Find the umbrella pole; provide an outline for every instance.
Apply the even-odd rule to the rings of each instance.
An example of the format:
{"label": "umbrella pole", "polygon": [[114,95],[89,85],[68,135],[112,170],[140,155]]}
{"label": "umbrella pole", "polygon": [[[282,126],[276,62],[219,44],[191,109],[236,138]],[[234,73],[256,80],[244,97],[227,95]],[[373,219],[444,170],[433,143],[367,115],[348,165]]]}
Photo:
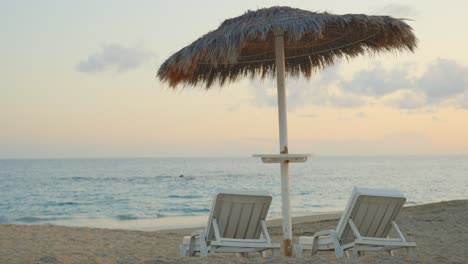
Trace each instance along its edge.
{"label": "umbrella pole", "polygon": [[[280,154],[288,154],[287,118],[286,103],[285,80],[285,65],[284,42],[284,31],[278,28],[275,32],[275,55],[276,65],[277,83],[278,103],[279,125]],[[280,163],[281,173],[281,183],[282,205],[283,229],[283,239],[282,248],[284,256],[292,256],[292,232],[290,210],[290,188],[289,165],[289,161],[284,161]]]}

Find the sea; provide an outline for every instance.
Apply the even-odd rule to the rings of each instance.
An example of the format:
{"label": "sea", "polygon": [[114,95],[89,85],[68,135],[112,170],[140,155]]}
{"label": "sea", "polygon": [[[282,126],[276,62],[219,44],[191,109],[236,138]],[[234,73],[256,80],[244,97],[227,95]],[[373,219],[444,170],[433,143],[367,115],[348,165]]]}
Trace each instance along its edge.
{"label": "sea", "polygon": [[[280,169],[278,164],[263,164],[259,158],[152,158],[86,159],[0,159],[0,224],[11,224],[53,225],[143,230],[155,230],[199,226],[204,225],[209,214],[214,195],[221,190],[267,190],[274,198],[267,218],[281,218],[281,192]],[[406,206],[458,199],[468,199],[468,156],[390,156],[386,157],[312,157],[305,163],[294,163],[290,164],[291,184],[291,211],[293,216],[332,212],[343,210],[354,186],[399,189],[407,198]]]}

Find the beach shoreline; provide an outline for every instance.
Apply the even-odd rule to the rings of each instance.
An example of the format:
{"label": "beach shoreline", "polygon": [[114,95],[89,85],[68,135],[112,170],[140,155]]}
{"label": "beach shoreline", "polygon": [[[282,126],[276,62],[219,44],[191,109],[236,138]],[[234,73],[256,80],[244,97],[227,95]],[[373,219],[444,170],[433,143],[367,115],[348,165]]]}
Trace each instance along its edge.
{"label": "beach shoreline", "polygon": [[[239,258],[232,254],[218,254],[204,258],[195,257],[191,258],[179,256],[179,245],[183,236],[200,227],[182,228],[154,231],[141,231],[83,227],[69,227],[49,225],[30,225],[0,224],[0,263],[62,263],[66,264],[75,263],[218,263],[308,263],[337,263],[332,252],[322,252],[314,256],[307,255],[302,259],[297,258],[269,257],[262,259],[258,254],[244,258]],[[405,207],[397,221],[409,241],[417,242],[417,255],[410,260],[404,251],[398,252],[394,258],[382,253],[370,253],[358,259],[360,263],[468,263],[468,200],[454,200],[449,201]],[[334,214],[326,214],[302,216],[293,218],[293,232],[295,240],[302,235],[311,235],[315,232],[322,230],[335,228],[340,214],[335,212]],[[268,222],[269,231],[273,241],[280,242],[282,235],[281,220],[274,219]]]}
{"label": "beach shoreline", "polygon": [[[100,228],[116,230],[152,231],[168,232],[182,230],[194,230],[202,228],[206,225],[208,215],[203,216],[185,216],[165,217],[154,219],[137,219],[119,220],[111,218],[96,218],[76,217],[71,220],[56,220],[44,223],[29,222],[31,223],[22,222],[2,223],[1,224],[23,225],[52,226],[73,227],[96,228]],[[334,211],[330,212],[317,212],[306,215],[293,216],[293,224],[298,224],[306,222],[336,219],[341,215],[341,211]],[[274,227],[281,226],[282,222],[282,218],[274,218],[270,219],[267,219],[267,227]]]}

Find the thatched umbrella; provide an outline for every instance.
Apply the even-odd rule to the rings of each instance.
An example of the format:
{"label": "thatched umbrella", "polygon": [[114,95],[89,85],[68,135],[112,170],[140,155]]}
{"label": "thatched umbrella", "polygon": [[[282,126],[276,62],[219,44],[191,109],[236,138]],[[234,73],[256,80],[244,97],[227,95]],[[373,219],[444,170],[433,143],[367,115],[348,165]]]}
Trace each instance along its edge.
{"label": "thatched umbrella", "polygon": [[224,21],[219,28],[208,33],[174,54],[163,63],[158,72],[159,80],[167,82],[172,87],[179,85],[202,85],[208,89],[214,85],[221,86],[229,82],[233,82],[243,77],[277,77],[279,116],[280,155],[258,155],[265,162],[276,162],[281,163],[283,231],[284,235],[283,248],[285,255],[290,255],[292,234],[291,226],[289,193],[290,189],[289,170],[289,162],[304,162],[308,155],[296,154],[288,154],[285,83],[285,73],[289,76],[303,76],[310,78],[314,72],[334,63],[337,59],[354,57],[367,52],[374,53],[389,51],[413,51],[417,45],[417,40],[410,27],[401,19],[397,19],[387,16],[370,16],[359,14],[336,15],[328,13],[318,13],[287,7],[272,7],[247,12],[243,15]]}

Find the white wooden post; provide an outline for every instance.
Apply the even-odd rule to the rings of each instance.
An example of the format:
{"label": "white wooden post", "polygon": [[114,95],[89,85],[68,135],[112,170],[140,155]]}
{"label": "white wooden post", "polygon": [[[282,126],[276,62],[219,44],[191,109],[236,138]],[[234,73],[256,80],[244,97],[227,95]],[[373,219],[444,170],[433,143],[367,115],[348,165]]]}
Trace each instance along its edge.
{"label": "white wooden post", "polygon": [[[277,82],[278,103],[279,125],[280,154],[288,154],[287,116],[286,105],[285,76],[285,65],[284,42],[284,31],[281,29],[276,29],[274,33],[275,35],[275,51]],[[280,163],[281,169],[282,216],[283,218],[283,240],[282,247],[284,256],[292,256],[292,231],[290,209],[290,188],[289,165],[289,161],[284,161]]]}

